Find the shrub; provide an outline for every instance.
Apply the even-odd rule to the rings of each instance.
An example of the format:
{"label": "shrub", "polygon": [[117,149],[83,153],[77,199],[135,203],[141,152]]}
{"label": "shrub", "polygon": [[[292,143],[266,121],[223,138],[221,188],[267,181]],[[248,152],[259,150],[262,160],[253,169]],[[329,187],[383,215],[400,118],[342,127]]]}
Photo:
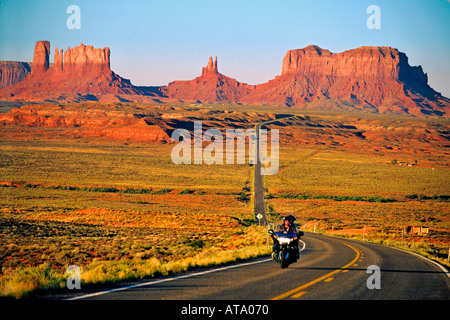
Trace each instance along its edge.
{"label": "shrub", "polygon": [[189,246],[196,249],[201,249],[205,246],[205,242],[204,244],[203,240],[199,239],[199,240],[194,241],[188,244],[188,246]]}
{"label": "shrub", "polygon": [[238,196],[237,200],[243,202],[248,203],[250,200],[250,195],[244,192],[240,192],[238,195]]}
{"label": "shrub", "polygon": [[179,191],[178,195],[179,194],[181,195],[184,194],[194,194],[195,192],[195,190],[187,189],[186,189]]}

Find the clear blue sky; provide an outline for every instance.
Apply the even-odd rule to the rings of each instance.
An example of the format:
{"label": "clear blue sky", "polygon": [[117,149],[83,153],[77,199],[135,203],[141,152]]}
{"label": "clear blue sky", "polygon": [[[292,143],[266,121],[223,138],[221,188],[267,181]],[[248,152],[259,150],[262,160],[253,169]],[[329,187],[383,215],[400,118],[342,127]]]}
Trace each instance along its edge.
{"label": "clear blue sky", "polygon": [[[411,65],[421,65],[428,74],[431,87],[450,98],[450,2],[446,0],[308,0],[198,0],[118,1],[68,0],[0,0],[0,60],[32,61],[35,41],[48,39],[51,43],[52,60],[55,46],[64,49],[76,46],[81,42],[98,48],[109,46],[111,50],[111,66],[114,71],[137,85],[164,85],[173,80],[188,80],[200,75],[202,67],[206,65],[209,56],[218,56],[219,72],[238,80],[251,84],[263,83],[280,74],[283,57],[288,49],[302,48],[312,43],[335,53],[365,45],[395,47],[407,54]],[[366,13],[367,7],[373,4],[381,8],[381,30],[369,30],[366,26],[366,21],[370,15]],[[70,15],[66,13],[67,7],[73,4],[81,8],[81,30],[67,29],[66,22]]]}

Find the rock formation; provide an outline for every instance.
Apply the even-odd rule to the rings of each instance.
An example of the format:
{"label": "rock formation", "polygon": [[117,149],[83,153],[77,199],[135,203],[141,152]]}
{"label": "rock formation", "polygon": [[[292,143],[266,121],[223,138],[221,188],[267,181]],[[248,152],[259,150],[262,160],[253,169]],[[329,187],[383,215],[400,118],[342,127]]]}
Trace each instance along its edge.
{"label": "rock formation", "polygon": [[33,64],[32,73],[35,74],[39,74],[44,72],[48,70],[49,68],[50,41],[38,41],[35,46],[34,54],[33,59]]}
{"label": "rock formation", "polygon": [[213,75],[218,74],[217,57],[216,55],[214,62],[213,63],[212,57],[209,57],[209,59],[208,63],[206,67],[202,68],[202,75],[212,74]]}
{"label": "rock formation", "polygon": [[64,52],[55,48],[54,64],[51,68],[49,62],[50,45],[49,41],[37,41],[35,49],[31,74],[22,81],[1,91],[0,95],[9,99],[13,99],[33,101],[50,100],[97,100],[102,95],[112,95],[107,99],[122,100],[116,96],[120,94],[131,95],[143,95],[142,91],[132,85],[130,81],[119,76],[110,69],[110,51],[108,47],[101,49],[96,49],[92,46],[86,46],[82,44],[74,48],[69,48]]}
{"label": "rock formation", "polygon": [[58,62],[57,70],[61,69],[67,77],[72,77],[76,76],[81,77],[88,75],[94,75],[104,73],[111,73],[110,64],[110,49],[106,47],[102,49],[96,49],[92,46],[87,46],[80,44],[81,45],[72,49],[69,47],[64,54],[55,47],[55,68]]}
{"label": "rock formation", "polygon": [[11,138],[17,134],[16,128],[22,128],[27,127],[30,131],[24,135],[27,135],[34,131],[35,137],[50,137],[46,132],[45,128],[58,128],[50,133],[51,137],[65,136],[65,138],[70,137],[83,137],[89,139],[99,139],[125,141],[158,142],[168,142],[172,141],[166,131],[163,120],[158,122],[163,126],[152,123],[154,117],[142,117],[117,107],[114,102],[109,104],[110,109],[103,104],[98,105],[94,102],[84,102],[82,109],[79,105],[39,104],[28,105],[13,109],[9,112],[5,113],[0,113],[0,126],[3,130],[2,134],[8,135],[9,132]]}
{"label": "rock formation", "polygon": [[21,81],[28,75],[31,73],[31,65],[30,63],[14,61],[0,61],[0,88],[6,87],[17,83]]}
{"label": "rock formation", "polygon": [[409,65],[407,56],[394,48],[386,47],[362,47],[340,53],[334,53],[316,46],[309,46],[304,49],[288,50],[283,60],[281,75],[266,83],[257,86],[251,93],[240,99],[240,103],[272,104],[292,106],[342,110],[352,110],[357,109],[372,112],[391,112],[418,115],[441,115],[449,112],[450,100],[443,97],[428,86],[427,76],[420,66],[414,67]]}
{"label": "rock formation", "polygon": [[58,48],[55,48],[54,61],[54,69],[55,73],[59,74],[63,72],[63,50],[58,51]]}
{"label": "rock formation", "polygon": [[378,113],[392,113],[419,116],[450,116],[450,100],[432,89],[428,84],[428,78],[420,66],[410,66],[406,54],[390,47],[362,47],[338,53],[334,53],[313,45],[300,49],[288,50],[284,58],[280,75],[265,83],[257,85],[249,85],[228,77],[219,72],[217,58],[210,57],[200,76],[188,81],[174,81],[163,87],[136,87],[113,72],[110,66],[110,51],[108,47],[99,49],[81,44],[73,49],[69,47],[66,51],[55,49],[53,68],[49,64],[50,42],[40,40],[36,43],[31,75],[27,75],[26,65],[2,64],[0,71],[0,85],[7,87],[0,90],[0,99],[36,101],[70,101],[93,100],[149,102],[231,103],[269,105],[330,110],[360,111]]}
{"label": "rock formation", "polygon": [[190,81],[176,81],[169,83],[167,87],[161,88],[162,92],[170,98],[178,99],[182,101],[189,102],[236,102],[243,96],[249,93],[253,86],[248,85],[237,81],[218,72],[217,56],[214,61],[210,56],[207,66],[202,69],[202,75]]}

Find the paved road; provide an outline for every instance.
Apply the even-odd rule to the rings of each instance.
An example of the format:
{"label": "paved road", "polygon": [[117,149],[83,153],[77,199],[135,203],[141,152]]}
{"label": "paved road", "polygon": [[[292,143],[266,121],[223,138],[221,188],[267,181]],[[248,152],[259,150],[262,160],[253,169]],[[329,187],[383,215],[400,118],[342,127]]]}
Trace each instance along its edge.
{"label": "paved road", "polygon": [[262,225],[267,225],[267,219],[265,209],[264,197],[263,180],[261,173],[261,166],[259,154],[260,154],[259,143],[260,131],[262,123],[255,126],[256,131],[256,135],[258,138],[256,145],[256,162],[254,166],[254,209],[256,220],[259,214],[263,217],[259,220]]}
{"label": "paved road", "polygon": [[[435,264],[419,256],[392,248],[374,244],[330,237],[307,232],[303,238],[306,245],[299,262],[293,264],[287,269],[281,269],[278,264],[266,257],[250,262],[186,273],[173,277],[164,277],[159,279],[135,281],[119,287],[101,291],[75,291],[60,298],[115,300],[295,300],[397,300],[401,299],[414,300],[450,300],[450,279],[448,274]],[[259,160],[255,167],[255,215],[261,213],[265,217],[262,176],[261,178]],[[268,123],[256,125],[257,134],[261,126]],[[376,287],[371,289],[367,286]]]}
{"label": "paved road", "polygon": [[260,123],[255,126],[256,135],[257,139],[256,148],[256,162],[254,166],[254,208],[255,220],[259,214],[263,217],[259,220],[262,225],[267,225],[268,221],[266,216],[264,198],[263,177],[261,174],[260,151],[259,139],[260,135],[260,130],[262,126],[267,125],[271,123],[280,121],[295,117],[296,116],[290,115],[285,115],[284,117]]}
{"label": "paved road", "polygon": [[[281,269],[278,264],[268,258],[264,258],[250,262],[213,269],[207,269],[184,274],[180,276],[135,282],[125,290],[95,292],[91,295],[83,295],[88,292],[75,292],[66,298],[127,300],[125,299],[178,300],[305,300],[311,299],[318,300],[397,300],[401,299],[416,300],[450,300],[450,277],[436,265],[421,257],[389,247],[369,243],[329,237],[317,234],[306,233],[303,239],[306,244],[300,261],[291,265],[288,269]],[[367,285],[368,278],[376,273],[367,273],[367,268],[372,265],[380,267],[380,289],[369,289]],[[376,281],[368,281],[374,285]]]}

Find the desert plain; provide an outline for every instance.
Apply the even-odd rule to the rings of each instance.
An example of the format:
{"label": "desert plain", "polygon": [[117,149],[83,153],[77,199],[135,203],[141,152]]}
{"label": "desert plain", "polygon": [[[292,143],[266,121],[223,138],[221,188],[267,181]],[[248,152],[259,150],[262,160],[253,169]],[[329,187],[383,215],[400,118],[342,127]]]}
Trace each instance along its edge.
{"label": "desert plain", "polygon": [[263,176],[267,218],[274,223],[289,214],[295,214],[300,230],[354,238],[399,247],[417,252],[448,266],[450,219],[449,126],[446,118],[418,118],[409,116],[250,105],[193,103],[150,103],[89,101],[74,103],[37,103],[21,105],[17,102],[5,102],[0,109],[0,211],[1,276],[0,287],[2,296],[24,297],[54,290],[66,290],[67,269],[71,264],[82,267],[82,286],[170,274],[194,268],[248,259],[269,254],[271,249],[267,236],[267,227],[258,225],[253,208],[253,166],[249,164],[173,164],[170,153],[176,144],[170,134],[177,128],[192,130],[193,121],[202,121],[204,129],[248,129],[263,121],[274,120],[265,128],[280,130],[279,171],[274,175]]}

